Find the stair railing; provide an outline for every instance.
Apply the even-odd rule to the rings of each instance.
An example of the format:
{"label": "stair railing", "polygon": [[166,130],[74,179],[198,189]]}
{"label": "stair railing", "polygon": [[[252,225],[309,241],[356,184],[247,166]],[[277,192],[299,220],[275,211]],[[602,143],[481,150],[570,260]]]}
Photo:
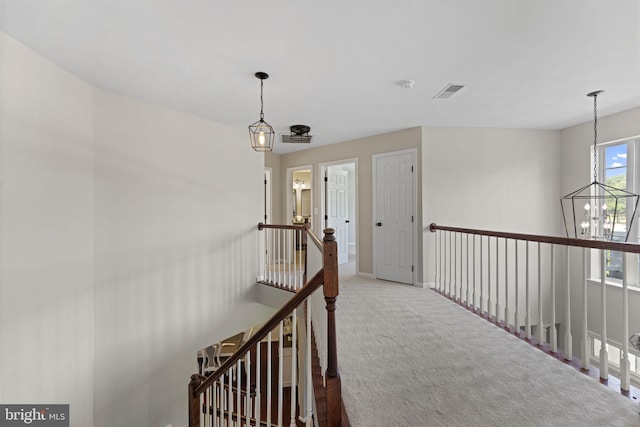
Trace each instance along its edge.
{"label": "stair railing", "polygon": [[264,233],[259,233],[259,248],[261,252],[259,273],[257,282],[280,288],[294,291],[303,286],[307,278],[307,253],[306,249],[308,232],[311,224],[295,225],[276,225],[259,223],[258,228]]}
{"label": "stair railing", "polygon": [[[590,370],[590,357],[599,358],[599,377],[606,381],[611,366],[608,345],[615,345],[620,351],[619,364],[614,361],[613,366],[619,372],[621,392],[628,392],[630,388],[630,357],[640,357],[629,348],[630,324],[633,328],[632,332],[640,332],[640,311],[629,312],[629,305],[640,307],[640,292],[629,292],[628,286],[638,286],[640,245],[610,241],[567,238],[450,227],[431,224],[429,228],[435,235],[434,266],[434,286],[436,291],[503,328],[569,361],[573,360],[573,333],[578,331],[579,361],[583,370]],[[621,284],[611,285],[608,275],[614,257],[620,257],[622,273]],[[558,339],[559,329],[563,332],[562,354],[560,354]],[[598,342],[593,340],[597,335],[599,342],[599,354],[594,350]],[[564,301],[559,307],[557,297]],[[577,327],[571,323],[579,318]]]}
{"label": "stair railing", "polygon": [[[307,236],[320,250],[321,258],[313,256],[308,258],[321,260],[320,268],[311,279],[297,289],[291,299],[257,330],[209,376],[193,374],[188,388],[189,404],[189,427],[216,426],[297,426],[299,420],[307,426],[313,425],[311,371],[311,334],[312,300],[317,294],[324,297],[326,308],[325,342],[318,344],[326,348],[328,364],[325,375],[326,407],[318,408],[318,412],[326,413],[327,419],[319,421],[319,425],[340,426],[342,422],[340,377],[337,367],[337,358],[335,320],[335,304],[338,292],[337,246],[333,229],[325,229],[322,242],[308,227],[303,227],[304,243]],[[260,223],[259,230],[278,229],[277,226],[266,226]],[[271,250],[284,255],[287,250],[277,247]],[[297,372],[298,364],[303,374],[298,378]],[[294,240],[285,240],[281,242],[299,244]],[[286,351],[287,344],[291,350],[289,355]],[[290,367],[285,365],[285,359],[289,360]],[[319,293],[320,286],[324,292]]]}

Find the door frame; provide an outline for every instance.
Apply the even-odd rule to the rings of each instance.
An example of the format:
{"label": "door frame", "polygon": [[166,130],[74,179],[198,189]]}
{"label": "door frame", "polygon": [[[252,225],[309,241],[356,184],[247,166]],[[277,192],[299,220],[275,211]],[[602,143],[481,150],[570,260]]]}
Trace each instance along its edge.
{"label": "door frame", "polygon": [[264,174],[265,183],[264,196],[264,206],[266,218],[262,217],[264,222],[270,224],[274,224],[273,217],[273,185],[272,183],[273,171],[271,167],[265,167]]}
{"label": "door frame", "polygon": [[377,258],[378,252],[377,247],[378,243],[377,234],[375,227],[376,220],[377,184],[377,160],[380,158],[406,154],[411,154],[414,169],[412,175],[413,195],[412,212],[413,216],[412,229],[413,243],[412,252],[412,261],[413,269],[412,274],[413,278],[412,282],[413,286],[417,286],[416,276],[417,270],[417,249],[418,237],[416,232],[418,223],[417,212],[417,202],[418,198],[417,177],[418,173],[417,168],[417,148],[408,149],[374,154],[372,156],[372,208],[372,240],[373,274],[374,278],[378,279],[377,270]]}
{"label": "door frame", "polygon": [[359,243],[360,239],[359,234],[360,230],[359,195],[359,184],[358,175],[359,166],[357,157],[351,158],[321,163],[318,164],[318,180],[321,184],[320,195],[320,210],[321,214],[319,220],[323,224],[319,231],[322,232],[324,229],[325,213],[325,193],[326,189],[324,183],[324,177],[328,167],[333,166],[355,163],[354,182],[355,214],[355,257],[356,263],[355,268],[356,274],[359,274]]}
{"label": "door frame", "polygon": [[294,172],[299,171],[309,170],[311,182],[310,181],[311,195],[311,204],[310,208],[311,212],[311,224],[314,228],[317,221],[314,209],[315,190],[314,167],[311,163],[310,165],[306,165],[287,168],[286,190],[284,193],[287,201],[286,202],[285,224],[292,225],[293,221],[292,215],[293,207],[291,201],[291,193],[293,189],[293,181],[292,177]]}

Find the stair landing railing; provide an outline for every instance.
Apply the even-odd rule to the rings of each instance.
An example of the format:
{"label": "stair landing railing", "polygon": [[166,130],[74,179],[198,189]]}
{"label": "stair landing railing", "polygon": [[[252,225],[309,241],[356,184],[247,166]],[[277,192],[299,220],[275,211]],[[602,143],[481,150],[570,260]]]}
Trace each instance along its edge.
{"label": "stair landing railing", "polygon": [[[192,375],[188,389],[189,411],[189,427],[220,426],[311,426],[320,413],[327,418],[318,421],[318,425],[336,427],[342,425],[342,403],[340,378],[337,366],[337,355],[335,321],[336,300],[338,295],[338,270],[337,247],[333,229],[325,229],[322,241],[307,227],[278,226],[259,224],[259,230],[291,230],[297,233],[285,238],[280,236],[279,244],[271,246],[271,251],[281,256],[289,255],[287,251],[304,249],[304,259],[307,255],[306,241],[312,242],[309,258],[316,260],[320,267],[313,277],[298,287],[290,300],[248,338],[233,355],[229,357],[213,372],[206,376],[200,373]],[[311,373],[311,317],[324,320],[321,335],[317,333],[318,325],[314,325],[316,341],[323,340],[317,344],[326,349],[326,369],[324,377],[326,399],[321,403],[314,401]],[[319,299],[323,299],[322,316],[317,313]],[[288,335],[290,354],[286,354],[285,345]],[[284,364],[288,357],[290,367]],[[282,247],[282,243],[290,247]]]}
{"label": "stair landing railing", "polygon": [[[559,353],[558,325],[562,325],[562,358],[573,361],[573,334],[578,333],[580,368],[585,371],[590,370],[590,358],[595,355],[593,337],[599,336],[599,378],[606,381],[609,376],[610,358],[607,344],[615,344],[620,350],[619,371],[621,392],[626,393],[630,388],[630,351],[629,347],[630,323],[634,333],[640,331],[640,312],[629,312],[630,296],[633,306],[640,306],[640,292],[629,292],[629,285],[638,285],[640,245],[610,241],[567,238],[460,228],[431,224],[429,228],[435,235],[434,263],[435,267],[434,283],[436,291],[519,336],[533,342],[538,346],[548,346],[551,353]],[[612,286],[607,277],[607,263],[614,253],[621,258],[623,275],[621,284]],[[555,299],[559,294],[564,302],[560,307]],[[593,312],[599,308],[599,312],[595,322]],[[576,326],[572,324],[572,319],[579,319]]]}

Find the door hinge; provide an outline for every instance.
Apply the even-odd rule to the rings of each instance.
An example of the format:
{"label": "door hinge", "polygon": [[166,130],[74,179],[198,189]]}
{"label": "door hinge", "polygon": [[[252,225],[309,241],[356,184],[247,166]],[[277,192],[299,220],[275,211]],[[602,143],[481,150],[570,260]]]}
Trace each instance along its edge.
{"label": "door hinge", "polygon": [[412,264],[411,271],[414,272],[414,267]]}
{"label": "door hinge", "polygon": [[325,215],[325,220],[328,220],[328,215]]}
{"label": "door hinge", "polygon": [[414,166],[411,166],[411,172],[414,172]]}
{"label": "door hinge", "polygon": [[411,221],[413,224],[414,220],[414,216],[411,216]]}
{"label": "door hinge", "polygon": [[328,182],[328,177],[325,176],[324,179],[325,182]]}
{"label": "door hinge", "polygon": [[266,184],[267,186],[267,182],[268,183],[266,179],[264,181],[265,186]]}

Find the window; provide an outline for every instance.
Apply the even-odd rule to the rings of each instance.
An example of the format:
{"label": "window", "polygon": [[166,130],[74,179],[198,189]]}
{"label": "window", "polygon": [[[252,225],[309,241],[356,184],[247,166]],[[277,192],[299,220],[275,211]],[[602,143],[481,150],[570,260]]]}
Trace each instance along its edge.
{"label": "window", "polygon": [[[598,148],[598,181],[610,186],[631,192],[637,193],[640,189],[640,184],[637,177],[638,173],[634,170],[636,162],[634,153],[640,153],[640,139],[632,139],[600,144]],[[618,211],[619,215],[613,230],[613,241],[624,241],[628,233],[628,242],[639,242],[637,218],[632,225],[632,229],[629,233],[629,224],[634,206],[630,203],[627,207],[627,200],[623,198],[618,198]],[[605,264],[607,281],[618,284],[622,283],[623,273],[622,263],[623,253],[616,251],[606,251],[605,256]],[[600,272],[600,260],[596,250],[591,253],[591,277],[595,280],[599,280]],[[638,271],[640,271],[640,260],[639,265],[630,267],[629,286],[638,286]],[[611,211],[615,211],[615,198],[606,198],[605,204]]]}
{"label": "window", "polygon": [[[617,144],[605,146],[601,148],[601,157],[604,171],[602,180],[604,184],[617,188],[625,190],[629,190],[629,186],[627,180],[627,163],[629,143],[625,142]],[[606,265],[606,276],[611,280],[621,282],[623,277],[622,274],[622,253],[617,251],[608,251],[605,255]],[[626,199],[622,198],[617,202],[623,204],[618,211],[622,214],[616,221],[616,226],[614,227],[612,240],[617,241],[624,241],[627,233],[626,203]],[[615,201],[612,197],[606,199],[606,204],[611,209],[615,209]]]}

